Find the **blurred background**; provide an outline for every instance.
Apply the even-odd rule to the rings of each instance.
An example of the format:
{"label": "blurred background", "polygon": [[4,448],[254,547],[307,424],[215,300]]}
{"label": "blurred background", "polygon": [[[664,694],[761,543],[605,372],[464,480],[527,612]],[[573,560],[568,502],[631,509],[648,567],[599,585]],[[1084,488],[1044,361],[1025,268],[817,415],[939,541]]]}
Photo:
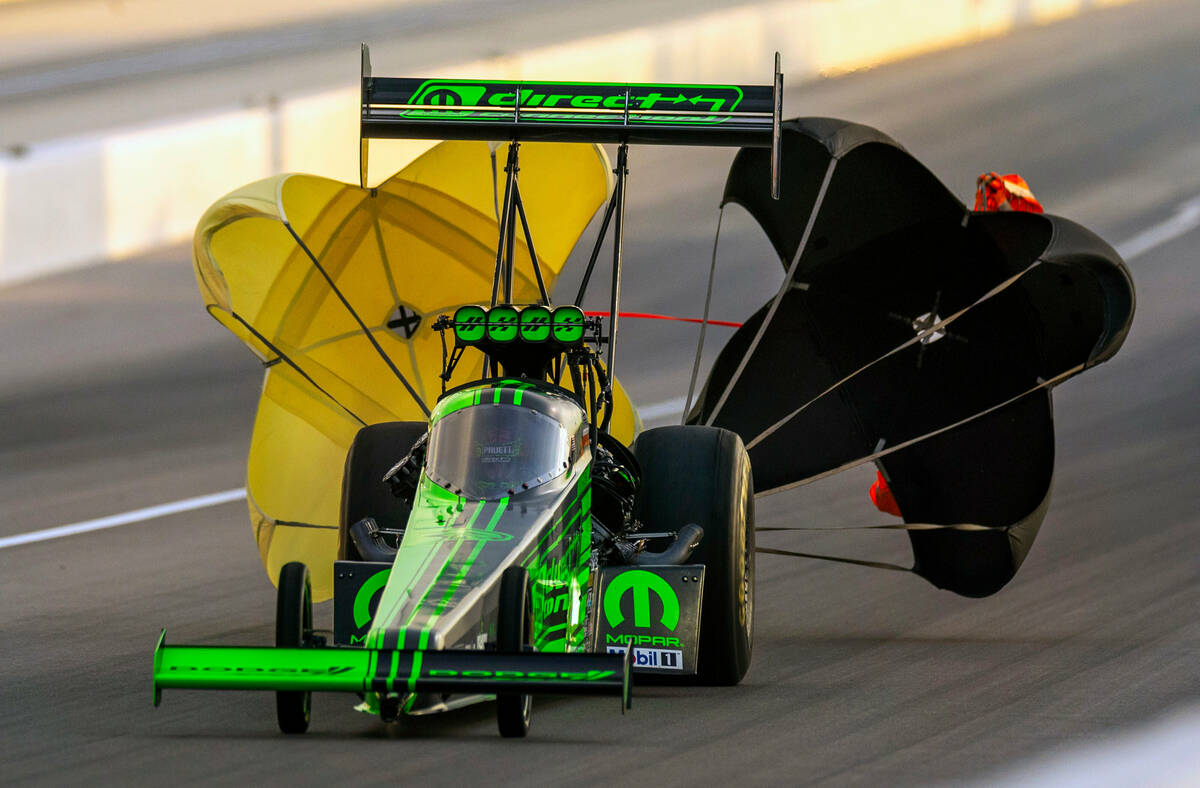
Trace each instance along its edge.
{"label": "blurred background", "polygon": [[[1200,270],[1200,5],[1194,0],[790,0],[744,4],[727,0],[345,0],[336,6],[316,0],[0,0],[0,601],[0,708],[0,761],[13,782],[50,783],[101,776],[110,781],[299,782],[406,777],[425,783],[508,782],[915,784],[1198,784],[1198,741],[1200,554],[1195,545],[1200,426]],[[204,208],[231,189],[278,172],[301,171],[356,181],[359,42],[367,41],[377,75],[603,80],[769,83],[776,49],[786,76],[785,116],[828,115],[877,126],[900,141],[969,204],[979,172],[1020,172],[1047,209],[1094,229],[1126,257],[1138,289],[1138,312],[1127,344],[1115,360],[1055,391],[1058,452],[1055,497],[1037,546],[1012,584],[989,600],[964,600],[897,573],[760,556],[755,656],[749,677],[738,689],[645,688],[626,718],[599,700],[541,703],[530,741],[500,742],[487,707],[385,728],[336,697],[316,699],[315,732],[301,742],[280,739],[269,697],[176,693],[161,710],[149,707],[149,660],[158,628],[171,622],[173,642],[269,643],[275,596],[259,562],[239,493],[262,372],[253,355],[203,313],[190,264],[189,236]],[[700,312],[730,149],[632,149],[623,309],[690,316]],[[678,422],[697,336],[691,325],[623,322],[619,373],[649,425]],[[723,220],[712,317],[740,322],[775,292],[783,272],[759,228],[736,207]],[[882,521],[865,494],[874,470],[859,468],[825,482],[758,501],[759,525],[864,526]],[[902,563],[912,559],[901,534],[760,535],[760,544]],[[371,180],[380,180],[424,149],[425,143],[373,145]],[[706,342],[708,362],[730,333],[713,327]],[[82,533],[51,539],[38,531],[82,524]]]}

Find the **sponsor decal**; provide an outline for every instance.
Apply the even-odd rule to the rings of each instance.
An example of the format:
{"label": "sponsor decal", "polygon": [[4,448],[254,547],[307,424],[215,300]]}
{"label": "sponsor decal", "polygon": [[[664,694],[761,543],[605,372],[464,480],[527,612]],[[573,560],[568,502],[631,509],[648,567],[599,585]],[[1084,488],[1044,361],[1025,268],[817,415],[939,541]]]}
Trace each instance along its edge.
{"label": "sponsor decal", "polygon": [[[643,635],[617,634],[605,633],[606,644],[610,646],[609,653],[613,653],[612,644],[624,645],[632,643],[636,646],[643,645],[682,648],[682,641],[678,638],[674,637]],[[623,653],[625,649],[619,648],[616,652]]]}
{"label": "sponsor decal", "polygon": [[631,570],[622,573],[609,583],[604,592],[603,611],[609,626],[614,629],[626,620],[621,610],[621,601],[627,593],[633,595],[634,626],[638,628],[648,628],[652,626],[650,611],[650,596],[652,592],[659,600],[663,609],[660,622],[668,631],[674,631],[679,622],[680,608],[678,598],[668,582],[658,575],[646,570]]}
{"label": "sponsor decal", "polygon": [[614,671],[592,670],[584,672],[563,672],[464,670],[435,669],[423,672],[422,677],[431,679],[444,678],[459,678],[470,679],[483,678],[501,680],[537,680],[596,681],[608,679],[616,675]]}
{"label": "sponsor decal", "polygon": [[[355,628],[360,629],[370,621],[370,604],[376,594],[380,593],[386,584],[387,580],[392,569],[388,568],[374,574],[360,586],[355,596],[352,611]],[[351,643],[355,643],[355,639],[352,635]]]}
{"label": "sponsor decal", "polygon": [[[484,83],[429,80],[420,85],[407,104],[429,106],[429,110],[409,110],[404,113],[406,117],[477,120],[494,118],[497,114],[486,110],[522,108],[521,120],[559,122],[585,121],[623,123],[624,115],[610,111],[627,109],[631,112],[679,112],[671,115],[640,115],[629,118],[632,123],[720,123],[727,119],[706,114],[735,111],[744,96],[737,86],[706,85],[624,85],[502,82]],[[536,112],[539,108],[561,110],[578,109],[580,113],[560,112]],[[591,113],[587,110],[607,110],[611,113]]]}
{"label": "sponsor decal", "polygon": [[[540,603],[540,615],[545,619],[559,612],[566,613],[569,606],[569,587],[562,588],[545,591]],[[561,572],[565,570],[557,565],[561,564],[565,569],[565,562],[559,561],[554,568]],[[549,576],[554,576],[552,568]]]}
{"label": "sponsor decal", "polygon": [[415,543],[426,541],[445,540],[457,540],[483,542],[498,542],[511,540],[514,535],[506,533],[465,527],[449,527],[445,528],[425,529],[411,529],[405,538]]}
{"label": "sponsor decal", "polygon": [[[665,669],[683,671],[683,654],[682,650],[634,647],[633,666],[643,668]],[[624,654],[625,648],[617,646],[607,646],[607,652],[611,654]]]}
{"label": "sponsor decal", "polygon": [[332,666],[324,668],[268,667],[219,665],[201,666],[172,665],[168,667],[168,672],[206,672],[229,673],[290,674],[323,675],[338,675],[354,670],[354,666]]}
{"label": "sponsor decal", "polygon": [[[479,106],[487,90],[486,85],[453,83],[434,81],[426,81],[410,99],[408,103],[442,107],[465,106]],[[440,117],[451,117],[475,114],[469,111],[442,111],[434,114]]]}
{"label": "sponsor decal", "polygon": [[480,445],[476,447],[476,452],[481,462],[485,464],[490,463],[508,463],[521,456],[521,441],[515,438],[508,442]]}

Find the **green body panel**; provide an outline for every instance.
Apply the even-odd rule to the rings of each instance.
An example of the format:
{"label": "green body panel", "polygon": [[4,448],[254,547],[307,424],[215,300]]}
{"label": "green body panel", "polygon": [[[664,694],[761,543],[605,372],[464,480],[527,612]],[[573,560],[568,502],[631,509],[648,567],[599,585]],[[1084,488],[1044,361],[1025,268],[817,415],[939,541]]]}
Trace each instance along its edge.
{"label": "green body panel", "polygon": [[[619,694],[629,704],[632,649],[619,654],[585,653],[592,643],[594,619],[587,607],[597,581],[591,567],[591,455],[584,412],[571,397],[519,379],[504,379],[450,393],[435,406],[432,421],[464,408],[504,405],[539,410],[563,425],[571,445],[565,472],[547,482],[494,501],[469,500],[441,487],[422,472],[405,532],[391,568],[377,571],[356,595],[351,610],[357,627],[371,618],[364,644],[294,648],[166,646],[161,638],[154,659],[155,704],[164,689],[229,689],[363,693],[363,710],[379,710],[381,697],[401,698],[403,713],[419,713],[444,707],[447,695],[467,702],[492,696],[500,691],[524,693]],[[501,574],[510,566],[524,566],[530,576],[534,653],[501,653],[484,647],[495,640]],[[369,603],[382,583],[374,617],[370,616]]]}
{"label": "green body panel", "polygon": [[361,692],[369,688],[369,680],[374,671],[375,652],[362,649],[328,649],[248,647],[166,646],[161,644],[155,653],[154,676],[156,692],[164,688],[191,689],[236,689],[255,690]]}
{"label": "green body panel", "polygon": [[589,474],[585,470],[575,487],[574,496],[540,539],[533,554],[522,563],[530,572],[533,596],[534,644],[538,651],[574,651],[583,649],[587,639],[585,600],[589,586],[591,539],[591,494]]}
{"label": "green body panel", "polygon": [[[494,639],[499,577],[507,566],[522,565],[529,571],[532,589],[534,644],[539,651],[565,652],[583,650],[588,642],[587,592],[590,585],[591,521],[590,452],[582,449],[570,468],[560,477],[541,486],[497,501],[469,501],[443,488],[422,473],[406,530],[366,639],[367,648],[433,650],[453,648],[477,649]],[[493,403],[534,406],[548,399],[527,381],[512,379],[456,391],[443,398],[434,409],[431,422],[467,407],[488,406]]]}
{"label": "green body panel", "polygon": [[506,379],[485,386],[462,389],[449,394],[439,401],[431,413],[430,420],[431,425],[447,415],[472,405],[478,405],[485,402],[483,396],[486,391],[494,402],[501,402],[501,390],[507,387],[514,388],[512,404],[521,405],[524,391],[534,386],[532,382],[516,379]]}

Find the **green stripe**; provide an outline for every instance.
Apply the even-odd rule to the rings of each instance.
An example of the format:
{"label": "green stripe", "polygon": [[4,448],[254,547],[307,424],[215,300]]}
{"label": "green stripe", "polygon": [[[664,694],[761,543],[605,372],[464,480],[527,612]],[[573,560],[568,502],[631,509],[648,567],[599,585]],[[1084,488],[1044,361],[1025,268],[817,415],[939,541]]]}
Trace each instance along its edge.
{"label": "green stripe", "polygon": [[[402,594],[397,596],[391,607],[384,615],[380,615],[381,611],[377,610],[376,619],[380,624],[373,624],[371,632],[374,636],[374,641],[371,645],[375,648],[384,648],[384,638],[388,630],[388,626],[401,611],[404,601],[409,598],[410,594]],[[414,577],[419,578],[423,575],[437,553],[440,545],[434,544],[430,548]]]}
{"label": "green stripe", "polygon": [[523,397],[523,391],[527,389],[532,388],[533,384],[531,383],[524,383],[517,387],[516,391],[514,393],[513,404],[519,407],[522,403]]}
{"label": "green stripe", "polygon": [[388,676],[387,686],[389,689],[393,686],[398,674],[399,660],[399,651],[393,651],[391,655],[391,664]]}
{"label": "green stripe", "polygon": [[561,540],[568,530],[578,519],[583,512],[581,506],[578,512],[576,512],[569,522],[568,521],[562,530],[551,544],[543,551],[543,555],[548,555]]}
{"label": "green stripe", "polygon": [[473,404],[474,398],[473,392],[468,390],[454,393],[449,395],[436,405],[432,414],[430,424],[432,425],[442,418],[456,411]]}
{"label": "green stripe", "polygon": [[[487,542],[483,540],[478,540],[475,546],[436,608],[434,613],[421,633],[417,649],[426,649],[431,631],[467,575]],[[504,496],[498,503],[496,511],[484,531],[489,532],[494,530],[507,506],[509,498]]]}
{"label": "green stripe", "polygon": [[363,692],[372,690],[371,683],[375,674],[376,668],[376,662],[379,651],[370,650],[367,669],[364,675],[363,686]]}
{"label": "green stripe", "polygon": [[[403,627],[406,631],[411,625],[416,616],[424,605],[433,589],[441,578],[463,542],[465,534],[469,532],[471,527],[486,504],[486,502],[480,501],[466,525],[460,532],[460,536],[444,562],[442,567],[426,589],[424,594],[418,603],[413,609]],[[400,643],[401,648],[407,643]]]}
{"label": "green stripe", "polygon": [[417,679],[420,672],[423,656],[422,651],[417,651],[413,654],[412,663],[412,667],[409,675],[407,684],[409,692],[415,692]]}
{"label": "green stripe", "polygon": [[[381,616],[381,611],[377,611],[376,618],[377,624],[373,625],[371,632],[373,639],[370,645],[376,648],[383,648],[385,644],[385,638],[387,634],[393,627],[396,618],[402,610],[404,601],[411,598],[411,594],[406,593],[397,596],[391,607]],[[424,575],[431,562],[445,544],[434,543],[430,547],[418,570],[412,577],[414,582]],[[467,529],[474,521],[484,504],[480,502],[468,522]],[[426,597],[444,569],[444,564],[426,590]],[[461,538],[444,561],[448,562],[461,542]],[[409,625],[424,599],[414,608],[413,613],[408,622]],[[389,579],[389,583],[398,576],[395,572]],[[397,647],[402,647],[406,644],[400,642]]]}
{"label": "green stripe", "polygon": [[590,485],[576,486],[576,495],[564,508],[563,513],[539,540],[532,550],[536,554],[542,543],[551,536],[554,532],[562,523],[565,516],[584,494],[590,490]]}
{"label": "green stripe", "polygon": [[[405,601],[411,597],[410,589],[404,589],[403,593],[397,593],[385,610],[381,601],[368,636],[371,640],[369,645],[376,648],[383,648],[386,635],[389,627],[400,613]],[[413,583],[421,578],[441,548],[440,544],[435,543],[430,545],[415,574],[410,575]],[[391,591],[391,582],[401,576],[393,571],[385,590],[383,599],[387,599]],[[427,504],[427,497],[419,492],[419,499],[414,504],[414,508]],[[422,482],[421,489],[427,489],[425,486],[428,481],[427,476]],[[445,492],[434,485],[433,489],[438,492]],[[410,528],[412,523],[414,518],[410,518]]]}

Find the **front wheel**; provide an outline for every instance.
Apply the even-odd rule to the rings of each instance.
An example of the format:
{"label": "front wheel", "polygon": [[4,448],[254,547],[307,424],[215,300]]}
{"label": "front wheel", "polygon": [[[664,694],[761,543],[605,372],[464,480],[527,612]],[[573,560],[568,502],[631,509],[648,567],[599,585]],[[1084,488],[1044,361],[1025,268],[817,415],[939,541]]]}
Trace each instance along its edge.
{"label": "front wheel", "polygon": [[[530,586],[528,572],[523,567],[511,566],[501,576],[497,631],[498,648],[500,652],[521,653],[532,643],[532,619]],[[497,720],[501,736],[509,738],[521,738],[527,735],[531,722],[532,695],[498,694],[497,699]]]}
{"label": "front wheel", "polygon": [[[311,645],[313,638],[312,594],[309,573],[304,563],[290,562],[281,568],[278,586],[276,622],[276,646],[292,648]],[[298,734],[306,732],[309,726],[311,714],[311,691],[277,691],[276,695],[278,723],[281,731],[287,734]]]}
{"label": "front wheel", "polygon": [[704,535],[691,560],[706,565],[701,618],[697,681],[705,684],[732,685],[739,683],[750,665],[753,637],[754,561],[754,494],[749,457],[738,434],[715,427],[688,425],[650,429],[639,435],[632,447],[642,469],[642,480],[634,515],[651,531],[677,531],[691,522],[703,527]]}

